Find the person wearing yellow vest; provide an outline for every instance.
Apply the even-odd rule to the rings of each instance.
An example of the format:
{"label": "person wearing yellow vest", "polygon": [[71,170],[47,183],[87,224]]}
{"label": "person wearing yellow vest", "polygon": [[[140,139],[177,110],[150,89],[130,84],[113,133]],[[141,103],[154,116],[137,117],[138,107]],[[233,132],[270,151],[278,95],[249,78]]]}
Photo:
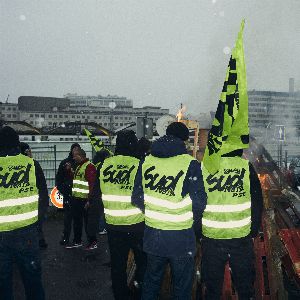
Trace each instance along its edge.
{"label": "person wearing yellow vest", "polygon": [[15,130],[10,127],[6,126],[0,129],[0,299],[13,299],[12,279],[13,275],[13,263],[16,263],[21,273],[26,295],[26,299],[31,299],[44,300],[45,296],[41,278],[41,264],[39,252],[39,241],[37,227],[38,221],[41,221],[45,214],[48,206],[48,200],[40,194],[43,189],[42,183],[39,179],[42,173],[42,169],[37,167],[33,159],[24,155],[20,154],[20,146],[19,137]]}
{"label": "person wearing yellow vest", "polygon": [[233,151],[221,157],[220,168],[216,174],[211,175],[203,165],[202,169],[205,187],[208,197],[207,205],[202,217],[202,278],[205,288],[205,299],[212,300],[221,298],[222,289],[224,277],[224,269],[226,262],[229,262],[233,278],[234,286],[238,294],[239,300],[250,299],[254,296],[254,289],[253,285],[255,277],[253,243],[252,238],[257,235],[261,222],[262,208],[263,204],[261,186],[257,175],[253,167],[248,160],[242,158],[243,149]]}
{"label": "person wearing yellow vest", "polygon": [[[40,249],[45,249],[49,246],[46,242],[43,230],[43,224],[46,216],[38,222],[38,227],[37,225],[38,230],[39,240],[39,245]],[[43,171],[41,171],[40,174],[39,179],[42,183],[42,185],[43,189],[40,191],[40,195],[41,193],[45,199],[41,201],[45,202],[49,202],[49,198],[46,180]],[[21,154],[33,158],[32,153],[30,146],[26,143],[24,142],[20,142],[20,146]],[[35,164],[38,169],[42,170],[40,165],[38,161],[34,160]]]}
{"label": "person wearing yellow vest", "polygon": [[140,299],[140,288],[142,285],[146,264],[146,256],[142,249],[142,242],[144,227],[144,215],[140,209],[131,204],[131,196],[135,178],[139,163],[139,159],[136,158],[137,152],[137,138],[133,130],[124,130],[117,134],[115,151],[114,156],[105,159],[100,170],[98,178],[98,192],[94,187],[94,193],[101,193],[101,203],[104,210],[111,261],[111,274],[113,294],[116,300],[125,300],[130,299],[131,294],[127,284],[127,275],[126,271],[129,251],[132,249],[136,266],[134,291],[135,299]]}
{"label": "person wearing yellow vest", "polygon": [[[66,249],[77,248],[82,246],[82,234],[83,220],[86,234],[88,239],[88,243],[85,250],[92,250],[97,248],[96,230],[92,227],[88,228],[88,222],[91,223],[91,220],[88,220],[88,215],[93,215],[88,211],[94,208],[89,208],[89,201],[91,200],[93,188],[95,183],[96,175],[96,169],[94,165],[86,157],[86,152],[82,149],[75,149],[73,153],[73,158],[77,165],[76,169],[74,173],[72,188],[72,197],[73,199],[71,208],[73,219],[73,225],[74,237],[73,242],[66,245]],[[89,229],[92,228],[92,231]]]}
{"label": "person wearing yellow vest", "polygon": [[194,269],[194,258],[196,251],[196,239],[195,232],[199,237],[201,226],[201,216],[206,204],[206,196],[203,183],[200,163],[187,153],[185,142],[189,137],[189,130],[183,123],[175,122],[167,126],[166,135],[153,142],[150,155],[141,164],[137,174],[132,197],[132,202],[145,212],[144,250],[147,254],[147,267],[144,279],[142,295],[142,300],[152,300],[158,298],[160,288],[166,265],[169,263],[171,267],[173,292],[172,299],[186,300],[191,298]]}

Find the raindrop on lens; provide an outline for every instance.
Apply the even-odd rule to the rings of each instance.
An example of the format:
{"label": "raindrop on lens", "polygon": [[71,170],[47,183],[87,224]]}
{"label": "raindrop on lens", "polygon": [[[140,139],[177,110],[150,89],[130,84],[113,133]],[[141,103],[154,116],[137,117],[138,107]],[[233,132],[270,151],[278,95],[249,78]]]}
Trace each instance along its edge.
{"label": "raindrop on lens", "polygon": [[231,50],[230,47],[227,46],[223,48],[223,53],[227,55],[230,54]]}

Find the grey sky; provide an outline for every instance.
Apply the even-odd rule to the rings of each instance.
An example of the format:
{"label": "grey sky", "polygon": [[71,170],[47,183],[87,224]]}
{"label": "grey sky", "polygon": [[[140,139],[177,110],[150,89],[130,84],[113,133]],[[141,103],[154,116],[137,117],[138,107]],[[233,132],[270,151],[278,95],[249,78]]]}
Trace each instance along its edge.
{"label": "grey sky", "polygon": [[288,77],[294,77],[300,90],[300,0],[121,0],[0,0],[0,67],[0,101],[4,101],[9,93],[11,101],[16,102],[20,95],[51,96],[61,97],[67,93],[98,95],[115,94],[133,99],[135,106],[148,105],[158,105],[176,111],[181,101],[186,104],[188,112],[198,113],[216,109],[217,103],[222,87],[229,58],[223,51],[224,47],[233,47],[242,18],[247,18],[244,34],[245,55],[249,89],[259,89],[281,91],[288,91]]}

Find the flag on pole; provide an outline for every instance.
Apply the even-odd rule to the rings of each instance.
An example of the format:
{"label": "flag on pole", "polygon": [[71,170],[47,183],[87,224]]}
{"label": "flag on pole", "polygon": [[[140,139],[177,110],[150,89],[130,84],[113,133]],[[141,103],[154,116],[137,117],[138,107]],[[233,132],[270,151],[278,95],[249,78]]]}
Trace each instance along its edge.
{"label": "flag on pole", "polygon": [[244,58],[243,36],[243,32],[245,20],[243,20],[241,26],[235,45],[232,52],[226,74],[226,78],[223,87],[215,116],[212,126],[208,136],[208,140],[203,159],[203,163],[206,169],[212,174],[216,173],[219,168],[221,155],[225,154],[238,149],[248,148],[249,144],[248,108],[247,82],[246,75],[246,70]]}
{"label": "flag on pole", "polygon": [[87,136],[89,139],[91,144],[96,152],[101,151],[99,150],[106,149],[112,156],[113,154],[110,150],[105,147],[103,142],[89,131],[88,129],[84,128],[84,131]]}

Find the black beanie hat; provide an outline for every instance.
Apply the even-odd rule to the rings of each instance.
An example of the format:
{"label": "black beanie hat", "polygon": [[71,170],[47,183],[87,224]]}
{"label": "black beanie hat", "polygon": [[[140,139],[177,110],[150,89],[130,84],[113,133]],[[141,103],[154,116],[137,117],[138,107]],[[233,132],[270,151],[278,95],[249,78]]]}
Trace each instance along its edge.
{"label": "black beanie hat", "polygon": [[132,130],[123,130],[118,133],[116,139],[116,145],[115,154],[119,154],[130,155],[134,156],[136,153],[138,144],[138,140],[134,131]]}
{"label": "black beanie hat", "polygon": [[14,129],[8,126],[6,126],[0,129],[0,148],[13,148],[18,147],[20,143],[18,134],[17,133]]}
{"label": "black beanie hat", "polygon": [[166,135],[172,135],[184,141],[188,140],[189,138],[189,131],[185,124],[181,122],[173,122],[167,127],[166,131]]}

